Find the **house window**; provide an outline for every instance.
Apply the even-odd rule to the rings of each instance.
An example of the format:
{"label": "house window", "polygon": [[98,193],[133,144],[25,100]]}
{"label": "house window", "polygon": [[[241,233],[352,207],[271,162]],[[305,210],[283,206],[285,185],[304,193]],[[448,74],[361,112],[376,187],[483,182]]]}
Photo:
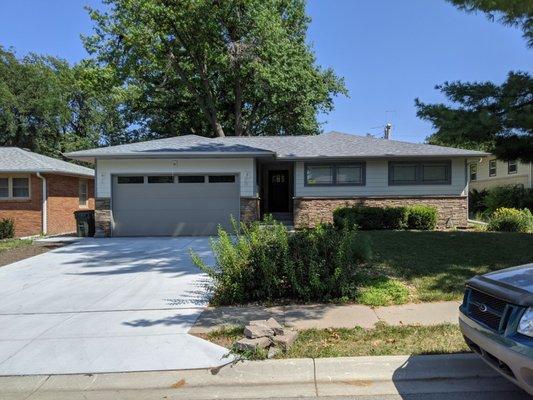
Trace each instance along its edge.
{"label": "house window", "polygon": [[79,182],[79,206],[82,207],[87,207],[88,205],[88,181],[85,179],[80,179]]}
{"label": "house window", "polygon": [[477,164],[473,163],[474,164],[470,164],[470,181],[476,181],[477,179]]}
{"label": "house window", "polygon": [[144,182],[144,176],[119,176],[117,180],[118,184],[143,184]]}
{"label": "house window", "polygon": [[6,198],[10,197],[9,190],[9,178],[0,178],[0,198]]}
{"label": "house window", "polygon": [[210,175],[208,179],[209,183],[231,183],[235,182],[235,176],[233,175]]}
{"label": "house window", "polygon": [[163,183],[173,183],[174,181],[173,176],[171,175],[164,175],[162,176],[148,176],[148,183],[150,184]]}
{"label": "house window", "polygon": [[489,163],[489,176],[492,177],[496,176],[497,174],[497,161],[495,160],[490,160]]}
{"label": "house window", "polygon": [[389,185],[421,185],[444,184],[451,184],[451,161],[425,161],[423,162],[389,162]]}
{"label": "house window", "polygon": [[205,183],[205,176],[201,175],[182,175],[178,176],[178,183]]}
{"label": "house window", "polygon": [[365,179],[365,168],[364,163],[338,163],[334,164],[315,164],[305,165],[305,186],[331,186],[336,185],[340,186],[344,185],[349,186],[355,186],[364,185]]}
{"label": "house window", "polygon": [[26,199],[30,198],[29,177],[0,177],[0,199]]}
{"label": "house window", "polygon": [[509,161],[508,162],[508,174],[513,174],[517,173],[517,161],[515,160],[511,160]]}

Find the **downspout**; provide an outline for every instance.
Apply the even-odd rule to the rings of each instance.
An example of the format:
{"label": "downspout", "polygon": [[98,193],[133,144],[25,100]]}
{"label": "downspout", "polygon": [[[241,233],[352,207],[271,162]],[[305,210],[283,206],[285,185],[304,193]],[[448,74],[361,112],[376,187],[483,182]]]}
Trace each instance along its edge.
{"label": "downspout", "polygon": [[40,172],[36,172],[36,176],[42,180],[42,233],[45,234],[47,233],[47,217],[48,219],[47,210],[47,182],[45,177],[40,174]]}

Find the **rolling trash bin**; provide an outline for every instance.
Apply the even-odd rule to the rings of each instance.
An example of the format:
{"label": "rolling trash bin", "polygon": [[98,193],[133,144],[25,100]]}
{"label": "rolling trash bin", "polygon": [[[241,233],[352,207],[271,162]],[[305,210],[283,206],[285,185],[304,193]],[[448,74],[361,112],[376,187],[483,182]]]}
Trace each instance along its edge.
{"label": "rolling trash bin", "polygon": [[78,237],[93,237],[95,233],[95,227],[94,210],[85,210],[81,211],[76,211],[74,212],[76,220],[77,234]]}

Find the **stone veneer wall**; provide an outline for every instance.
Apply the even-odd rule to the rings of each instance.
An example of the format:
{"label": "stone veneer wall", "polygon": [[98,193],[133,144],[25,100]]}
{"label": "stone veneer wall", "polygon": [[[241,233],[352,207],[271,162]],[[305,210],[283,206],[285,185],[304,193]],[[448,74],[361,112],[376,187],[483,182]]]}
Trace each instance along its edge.
{"label": "stone veneer wall", "polygon": [[296,228],[312,227],[321,222],[329,223],[333,222],[333,211],[337,208],[345,206],[361,205],[382,207],[391,206],[403,206],[421,204],[432,206],[436,208],[438,213],[437,229],[444,229],[456,227],[466,227],[468,215],[468,201],[466,196],[451,197],[449,196],[433,196],[429,197],[396,197],[392,198],[382,197],[354,198],[294,198],[294,223]]}
{"label": "stone veneer wall", "polygon": [[111,198],[95,198],[95,237],[111,237]]}
{"label": "stone veneer wall", "polygon": [[255,197],[240,197],[240,218],[241,222],[250,222],[254,221],[259,220],[260,216],[259,207],[259,198]]}

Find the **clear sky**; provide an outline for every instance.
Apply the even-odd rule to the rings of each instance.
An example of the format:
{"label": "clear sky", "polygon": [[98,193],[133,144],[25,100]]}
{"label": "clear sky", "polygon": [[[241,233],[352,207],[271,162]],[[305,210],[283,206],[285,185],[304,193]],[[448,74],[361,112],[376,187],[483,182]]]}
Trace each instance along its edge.
{"label": "clear sky", "polygon": [[[488,21],[483,15],[464,14],[443,0],[308,0],[307,10],[312,20],[309,31],[309,40],[315,49],[318,63],[323,66],[332,67],[339,75],[344,77],[351,97],[336,99],[334,112],[320,118],[325,121],[324,130],[335,130],[360,134],[371,133],[379,135],[385,122],[393,123],[393,138],[421,142],[431,131],[431,126],[417,118],[413,100],[417,97],[429,103],[442,100],[434,86],[447,80],[490,80],[501,83],[509,70],[531,71],[533,66],[532,51],[527,48],[519,30]],[[79,38],[80,33],[90,34],[92,24],[83,6],[87,4],[98,7],[100,0],[0,0],[0,44],[7,47],[12,46],[21,56],[30,51],[62,57],[74,63],[87,56]]]}

